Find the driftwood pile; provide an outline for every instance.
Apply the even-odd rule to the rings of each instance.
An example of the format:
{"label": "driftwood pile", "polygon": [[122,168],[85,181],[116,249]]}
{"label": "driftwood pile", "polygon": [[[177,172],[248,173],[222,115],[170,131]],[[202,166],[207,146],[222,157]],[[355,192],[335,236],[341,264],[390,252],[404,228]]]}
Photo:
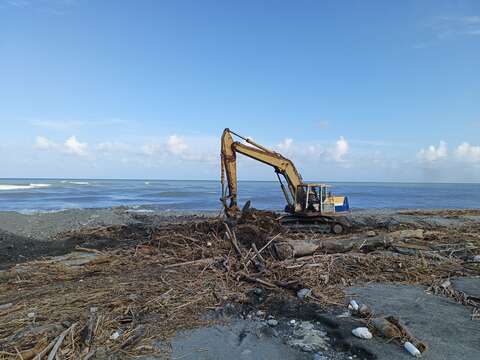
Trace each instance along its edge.
{"label": "driftwood pile", "polygon": [[248,303],[247,293],[254,287],[268,288],[282,296],[293,296],[302,288],[312,289],[307,301],[314,301],[323,306],[345,306],[343,289],[348,286],[373,281],[432,285],[453,276],[480,274],[478,266],[468,261],[477,252],[480,240],[472,234],[463,238],[463,249],[455,239],[450,243],[448,239],[432,232],[415,229],[387,233],[373,230],[338,237],[306,231],[300,232],[284,228],[277,223],[273,214],[250,213],[249,217],[235,223],[217,219],[186,223],[160,225],[142,233],[133,244],[125,240],[125,226],[80,230],[70,236],[81,237],[84,232],[91,238],[99,237],[109,243],[121,241],[128,245],[113,250],[102,251],[77,247],[74,254],[20,264],[0,274],[0,359],[100,359],[111,353],[120,358],[141,355],[167,356],[168,349],[163,342],[179,330],[209,323],[201,314],[220,308],[227,302]]}

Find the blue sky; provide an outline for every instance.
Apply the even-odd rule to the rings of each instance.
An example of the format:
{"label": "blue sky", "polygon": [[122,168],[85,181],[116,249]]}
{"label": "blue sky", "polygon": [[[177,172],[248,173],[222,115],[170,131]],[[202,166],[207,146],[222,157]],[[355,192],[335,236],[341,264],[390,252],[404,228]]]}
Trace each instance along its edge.
{"label": "blue sky", "polygon": [[[291,157],[306,179],[328,181],[480,181],[480,2],[475,0],[345,1],[195,1],[0,0],[0,177],[65,177],[215,179],[219,176],[218,154],[219,138],[224,127],[229,127]],[[240,179],[275,180],[272,170],[242,158]]]}

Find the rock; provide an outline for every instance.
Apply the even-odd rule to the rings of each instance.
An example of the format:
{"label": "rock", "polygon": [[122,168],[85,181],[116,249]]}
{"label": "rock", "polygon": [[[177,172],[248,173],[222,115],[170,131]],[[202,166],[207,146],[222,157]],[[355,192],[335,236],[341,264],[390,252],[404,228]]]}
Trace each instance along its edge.
{"label": "rock", "polygon": [[267,319],[267,324],[272,327],[274,327],[278,325],[278,321],[274,319],[269,319],[268,321]]}
{"label": "rock", "polygon": [[369,231],[367,231],[366,234],[367,237],[373,237],[377,235],[375,231],[371,230]]}
{"label": "rock", "polygon": [[307,288],[303,288],[297,292],[297,297],[302,300],[306,297],[310,295],[312,291],[312,290]]}
{"label": "rock", "polygon": [[30,318],[34,318],[36,314],[34,313],[36,312],[29,312],[28,314],[27,312],[27,317]]}
{"label": "rock", "polygon": [[406,351],[410,353],[411,355],[416,357],[420,357],[421,355],[420,351],[411,343],[407,341],[407,342],[404,343],[404,347]]}
{"label": "rock", "polygon": [[255,288],[252,290],[255,295],[262,296],[264,292],[263,289],[259,288]]}
{"label": "rock", "polygon": [[294,319],[290,320],[289,324],[292,326],[295,326],[296,325],[296,321],[297,320]]}
{"label": "rock", "polygon": [[261,318],[265,317],[266,314],[265,311],[259,310],[256,312],[256,316],[261,317]]}
{"label": "rock", "polygon": [[357,337],[363,339],[371,339],[373,336],[369,330],[365,327],[359,327],[352,330],[352,334]]}
{"label": "rock", "polygon": [[359,306],[357,302],[355,300],[351,300],[349,304],[348,308],[354,310],[354,311],[358,311],[359,310]]}
{"label": "rock", "polygon": [[447,281],[442,282],[440,286],[444,289],[446,289],[451,286],[451,284],[450,280],[445,280]]}
{"label": "rock", "polygon": [[480,255],[475,255],[473,258],[473,262],[480,262]]}

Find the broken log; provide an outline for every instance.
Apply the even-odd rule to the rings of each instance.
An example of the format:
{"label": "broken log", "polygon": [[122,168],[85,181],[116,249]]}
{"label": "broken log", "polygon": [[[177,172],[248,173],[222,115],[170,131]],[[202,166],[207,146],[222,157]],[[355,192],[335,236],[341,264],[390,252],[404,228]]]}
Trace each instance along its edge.
{"label": "broken log", "polygon": [[315,253],[322,253],[331,254],[348,252],[354,250],[358,250],[364,252],[370,252],[380,248],[387,248],[392,244],[392,239],[386,235],[377,235],[379,236],[371,237],[357,236],[346,238],[341,238],[318,240],[286,240],[275,243],[275,249],[278,257],[283,260],[294,257],[300,257],[314,254]]}

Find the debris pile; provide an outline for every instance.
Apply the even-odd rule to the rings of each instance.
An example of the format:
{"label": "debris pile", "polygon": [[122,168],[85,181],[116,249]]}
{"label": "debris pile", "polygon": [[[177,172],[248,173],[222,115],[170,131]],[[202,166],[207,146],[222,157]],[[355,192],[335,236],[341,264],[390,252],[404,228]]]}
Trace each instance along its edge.
{"label": "debris pile", "polygon": [[[219,309],[226,303],[252,304],[247,294],[255,287],[263,287],[282,296],[296,296],[307,302],[315,302],[322,306],[345,306],[344,288],[372,281],[422,284],[437,289],[439,282],[454,276],[479,275],[480,265],[470,259],[479,254],[480,237],[471,229],[455,234],[442,230],[405,229],[388,232],[383,228],[339,236],[320,234],[307,230],[294,230],[281,226],[275,219],[275,214],[251,211],[237,223],[223,219],[217,219],[151,226],[112,226],[78,230],[64,234],[78,245],[74,252],[66,255],[19,264],[0,274],[0,359],[39,359],[43,357],[67,359],[99,359],[106,354],[115,354],[119,357],[146,355],[164,355],[169,351],[160,340],[166,340],[179,330],[203,325],[212,321],[203,316],[207,311]],[[120,247],[101,251],[86,247],[85,237],[110,244],[121,243]],[[459,298],[466,305],[477,307],[478,303]],[[443,293],[454,298],[459,294]]]}

